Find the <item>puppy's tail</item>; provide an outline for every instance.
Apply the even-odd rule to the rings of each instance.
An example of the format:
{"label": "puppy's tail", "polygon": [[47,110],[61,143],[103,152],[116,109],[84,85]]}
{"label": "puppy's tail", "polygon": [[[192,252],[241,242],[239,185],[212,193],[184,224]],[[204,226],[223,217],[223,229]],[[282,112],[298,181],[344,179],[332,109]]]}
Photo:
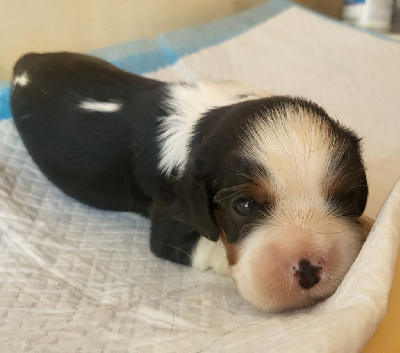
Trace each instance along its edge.
{"label": "puppy's tail", "polygon": [[28,70],[34,65],[36,64],[38,60],[41,56],[41,54],[35,53],[28,53],[19,58],[14,67],[13,72],[13,76],[14,78],[18,76],[22,73]]}

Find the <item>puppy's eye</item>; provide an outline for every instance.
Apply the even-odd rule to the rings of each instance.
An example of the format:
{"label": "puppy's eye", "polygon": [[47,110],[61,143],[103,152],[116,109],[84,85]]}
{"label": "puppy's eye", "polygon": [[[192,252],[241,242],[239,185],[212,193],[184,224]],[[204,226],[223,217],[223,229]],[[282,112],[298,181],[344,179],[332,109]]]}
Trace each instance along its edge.
{"label": "puppy's eye", "polygon": [[235,212],[242,216],[248,216],[255,212],[258,208],[258,204],[254,199],[246,197],[242,197],[235,200],[234,201],[232,206]]}

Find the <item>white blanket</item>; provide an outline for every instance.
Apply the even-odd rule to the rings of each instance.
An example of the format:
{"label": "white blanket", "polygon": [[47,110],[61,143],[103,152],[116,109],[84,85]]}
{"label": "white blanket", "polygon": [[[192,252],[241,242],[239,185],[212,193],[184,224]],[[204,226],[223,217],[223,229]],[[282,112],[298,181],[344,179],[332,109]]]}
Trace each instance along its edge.
{"label": "white blanket", "polygon": [[302,95],[319,103],[331,114],[363,136],[363,140],[370,194],[366,214],[374,218],[381,209],[372,231],[359,256],[335,294],[324,302],[310,309],[285,314],[269,315],[255,311],[238,294],[231,279],[208,272],[203,273],[156,258],[151,254],[148,241],[149,225],[147,220],[134,214],[105,212],[87,207],[65,196],[45,179],[30,160],[10,120],[1,121],[0,129],[0,352],[186,352],[359,352],[373,332],[385,311],[399,245],[400,223],[400,182],[393,186],[400,175],[400,45],[342,25],[313,14],[296,6],[288,6],[274,17],[256,24],[229,39],[177,59],[176,63],[147,75],[162,79],[235,79],[280,94]]}

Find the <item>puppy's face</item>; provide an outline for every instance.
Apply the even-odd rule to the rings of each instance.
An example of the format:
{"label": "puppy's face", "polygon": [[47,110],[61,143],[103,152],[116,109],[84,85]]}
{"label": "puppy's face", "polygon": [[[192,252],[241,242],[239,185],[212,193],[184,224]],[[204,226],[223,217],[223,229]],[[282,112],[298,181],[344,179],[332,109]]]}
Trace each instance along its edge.
{"label": "puppy's face", "polygon": [[278,98],[268,102],[255,112],[236,131],[237,138],[221,158],[213,183],[212,192],[213,212],[220,236],[225,248],[232,275],[242,296],[255,306],[268,311],[279,311],[307,306],[332,294],[336,289],[358,254],[363,241],[363,233],[358,220],[365,207],[368,191],[358,140],[354,134],[329,118],[323,110],[314,104],[298,99]]}

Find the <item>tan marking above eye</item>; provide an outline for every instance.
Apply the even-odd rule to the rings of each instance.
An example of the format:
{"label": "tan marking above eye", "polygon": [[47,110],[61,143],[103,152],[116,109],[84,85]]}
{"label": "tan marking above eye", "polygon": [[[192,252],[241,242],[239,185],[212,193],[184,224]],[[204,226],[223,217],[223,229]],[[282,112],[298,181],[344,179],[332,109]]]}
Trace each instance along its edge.
{"label": "tan marking above eye", "polygon": [[250,183],[246,186],[248,193],[252,196],[259,202],[262,204],[268,203],[272,202],[275,198],[274,192],[271,186],[271,184],[269,180],[266,176],[260,176],[262,175],[253,177],[254,183]]}
{"label": "tan marking above eye", "polygon": [[252,179],[254,181],[230,187],[229,187],[220,191],[216,194],[214,198],[214,202],[220,203],[229,198],[239,198],[240,196],[252,198],[260,204],[269,204],[273,202],[275,198],[274,194],[270,185],[265,177],[259,176],[253,176]]}
{"label": "tan marking above eye", "polygon": [[238,262],[239,258],[239,251],[240,243],[230,243],[228,242],[226,233],[222,230],[220,236],[220,238],[223,243],[226,250],[226,252],[228,263],[231,266],[235,265]]}

